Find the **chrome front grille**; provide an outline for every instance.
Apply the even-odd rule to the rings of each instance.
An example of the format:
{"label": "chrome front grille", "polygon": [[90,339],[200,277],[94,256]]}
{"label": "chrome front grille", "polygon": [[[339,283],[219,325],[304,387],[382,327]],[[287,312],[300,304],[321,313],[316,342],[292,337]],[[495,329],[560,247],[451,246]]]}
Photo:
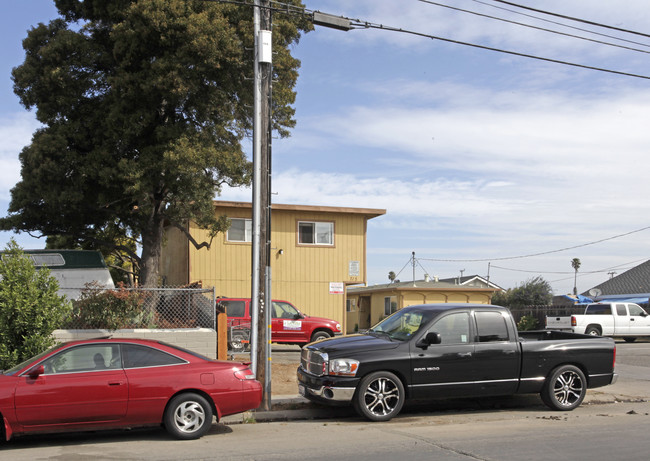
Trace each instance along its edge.
{"label": "chrome front grille", "polygon": [[301,351],[301,366],[304,371],[313,375],[319,376],[323,376],[327,365],[328,357],[327,353],[323,353],[306,347]]}

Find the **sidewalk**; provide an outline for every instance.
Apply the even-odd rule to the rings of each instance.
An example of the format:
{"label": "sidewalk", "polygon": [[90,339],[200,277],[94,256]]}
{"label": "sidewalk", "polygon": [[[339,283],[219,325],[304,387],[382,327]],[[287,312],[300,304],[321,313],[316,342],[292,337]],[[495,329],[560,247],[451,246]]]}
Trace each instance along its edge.
{"label": "sidewalk", "polygon": [[[253,411],[224,417],[220,422],[227,425],[240,424],[252,419],[256,422],[312,420],[360,418],[353,409],[351,405],[343,407],[331,407],[314,404],[303,397],[298,395],[280,395],[272,397],[272,411]],[[626,376],[635,376],[635,378],[619,378],[616,384],[594,389],[589,389],[582,405],[600,405],[620,402],[643,401],[650,400],[650,376],[644,376],[649,368],[633,367],[628,370],[626,365]],[[487,407],[481,404],[482,399],[473,399],[438,400],[425,404],[433,411],[465,410]],[[534,394],[520,395],[494,406],[500,410],[507,408],[520,408],[538,405],[543,405],[538,395]],[[632,368],[641,368],[646,372],[641,376],[637,375]],[[495,401],[491,398],[486,400]]]}

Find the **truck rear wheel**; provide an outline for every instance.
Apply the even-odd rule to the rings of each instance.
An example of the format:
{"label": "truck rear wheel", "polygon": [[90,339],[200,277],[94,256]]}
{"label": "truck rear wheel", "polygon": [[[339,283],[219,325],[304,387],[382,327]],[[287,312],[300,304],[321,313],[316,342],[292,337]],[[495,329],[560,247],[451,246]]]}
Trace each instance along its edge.
{"label": "truck rear wheel", "polygon": [[599,328],[595,326],[590,326],[585,330],[585,334],[595,336],[601,336],[602,332],[601,332],[600,328]]}
{"label": "truck rear wheel", "polygon": [[392,373],[384,371],[380,371],[369,374],[362,379],[353,400],[353,404],[356,411],[362,416],[372,421],[387,421],[391,419],[399,413],[404,403],[405,393],[403,385],[400,379]]}
{"label": "truck rear wheel", "polygon": [[561,411],[569,411],[579,406],[582,402],[586,394],[587,384],[584,374],[580,369],[572,365],[564,365],[555,369],[547,379],[541,392],[541,397],[544,403],[551,409]]}

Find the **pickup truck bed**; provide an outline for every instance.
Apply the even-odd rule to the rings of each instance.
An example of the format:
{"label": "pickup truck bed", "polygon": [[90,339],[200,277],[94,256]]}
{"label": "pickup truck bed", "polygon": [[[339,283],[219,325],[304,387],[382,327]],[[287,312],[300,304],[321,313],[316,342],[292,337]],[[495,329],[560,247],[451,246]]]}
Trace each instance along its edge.
{"label": "pickup truck bed", "polygon": [[325,404],[352,404],[359,413],[371,420],[387,420],[397,415],[406,399],[490,396],[520,393],[540,393],[544,402],[555,410],[571,410],[581,404],[587,388],[603,386],[615,381],[614,367],[615,345],[612,339],[554,331],[518,332],[509,310],[503,307],[471,304],[436,304],[413,306],[402,309],[363,334],[346,336],[312,343],[304,348],[298,370],[299,391],[307,398]]}

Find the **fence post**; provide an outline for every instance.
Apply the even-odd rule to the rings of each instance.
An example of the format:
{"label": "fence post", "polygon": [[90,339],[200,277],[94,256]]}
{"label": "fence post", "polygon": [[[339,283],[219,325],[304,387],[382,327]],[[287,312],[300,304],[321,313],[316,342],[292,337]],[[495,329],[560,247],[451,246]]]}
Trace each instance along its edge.
{"label": "fence post", "polygon": [[217,338],[217,360],[227,360],[228,340],[228,335],[227,314],[226,309],[221,307],[221,305],[215,302],[215,306],[217,329],[216,328]]}

